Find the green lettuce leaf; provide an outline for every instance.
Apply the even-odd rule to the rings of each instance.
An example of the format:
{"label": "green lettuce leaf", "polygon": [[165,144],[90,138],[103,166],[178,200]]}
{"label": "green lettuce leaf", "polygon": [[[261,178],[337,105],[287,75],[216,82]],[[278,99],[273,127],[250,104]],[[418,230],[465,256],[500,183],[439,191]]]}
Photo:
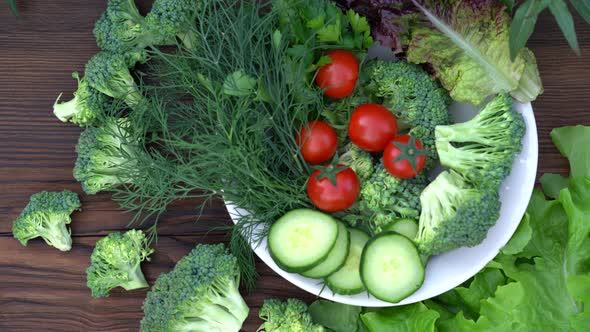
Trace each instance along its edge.
{"label": "green lettuce leaf", "polygon": [[411,305],[392,307],[383,309],[373,312],[368,312],[361,315],[362,321],[369,332],[435,332],[435,323],[439,316],[437,311],[429,309],[422,303],[409,304]]}
{"label": "green lettuce leaf", "polygon": [[507,90],[519,102],[529,102],[535,99],[543,90],[535,58],[530,50],[523,48],[517,55],[514,61],[511,60],[509,45],[509,31],[510,17],[501,4],[494,0],[457,0],[446,6],[443,1],[434,8],[427,8],[414,1],[433,25],[413,28],[412,37],[407,54],[408,61],[416,63],[427,63],[432,66],[441,82],[455,100],[479,105],[486,97]]}
{"label": "green lettuce leaf", "polygon": [[553,129],[551,135],[552,140],[562,155],[568,159],[570,164],[570,175],[574,177],[582,176],[590,178],[590,150],[587,143],[590,142],[590,127],[578,125],[579,126],[570,126]]}
{"label": "green lettuce leaf", "polygon": [[318,300],[309,305],[309,312],[314,322],[323,326],[335,332],[359,332],[364,331],[360,317],[362,307],[353,306],[324,300]]}
{"label": "green lettuce leaf", "polygon": [[558,174],[545,173],[547,174],[542,175],[539,181],[541,185],[543,191],[547,197],[554,199],[558,198],[561,190],[569,186],[569,180],[570,179]]}

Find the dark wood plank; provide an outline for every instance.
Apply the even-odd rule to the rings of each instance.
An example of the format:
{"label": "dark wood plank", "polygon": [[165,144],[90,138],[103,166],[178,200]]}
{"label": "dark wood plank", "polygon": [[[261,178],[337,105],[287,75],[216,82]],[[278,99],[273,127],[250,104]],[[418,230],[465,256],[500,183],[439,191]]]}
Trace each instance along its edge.
{"label": "dark wood plank", "polygon": [[[146,291],[123,292],[115,290],[110,298],[97,300],[91,298],[85,284],[85,271],[94,242],[107,233],[126,228],[130,215],[118,210],[108,194],[82,197],[85,211],[74,214],[73,232],[75,247],[67,255],[48,248],[40,241],[33,241],[25,249],[10,237],[11,222],[23,208],[31,194],[41,190],[60,190],[67,188],[82,193],[79,185],[73,180],[71,172],[76,157],[74,148],[80,129],[55,120],[50,108],[60,91],[68,99],[76,84],[70,75],[72,71],[82,71],[85,63],[97,50],[91,31],[94,23],[106,6],[105,0],[19,1],[21,19],[17,20],[10,15],[4,1],[0,1],[0,141],[0,331],[136,331],[142,315],[141,306]],[[548,172],[567,174],[567,164],[550,142],[549,133],[552,128],[572,124],[590,124],[590,27],[577,18],[578,35],[583,54],[578,58],[570,51],[553,18],[548,14],[543,14],[530,44],[537,57],[546,91],[533,105],[538,122],[540,143],[539,175]],[[199,222],[195,223],[195,208],[200,202],[195,199],[174,204],[160,222],[160,240],[153,261],[144,267],[146,275],[152,283],[160,273],[168,270],[198,242],[225,241],[225,234],[217,232],[205,235],[210,227],[230,223],[222,203],[215,202],[205,210]],[[254,331],[260,323],[255,317],[257,309],[264,299],[271,297],[295,297],[310,301],[315,297],[298,289],[278,276],[259,261],[257,266],[262,276],[256,293],[245,297],[253,312],[243,330]],[[137,1],[143,11],[148,11],[151,1]]]}

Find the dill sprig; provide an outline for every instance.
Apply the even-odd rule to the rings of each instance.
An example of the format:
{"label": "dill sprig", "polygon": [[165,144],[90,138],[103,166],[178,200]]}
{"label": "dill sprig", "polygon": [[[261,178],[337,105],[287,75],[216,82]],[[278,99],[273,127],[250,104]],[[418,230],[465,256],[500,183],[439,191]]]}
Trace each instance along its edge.
{"label": "dill sprig", "polygon": [[[192,197],[202,197],[209,199],[220,197],[248,212],[235,217],[237,221],[230,237],[230,247],[239,260],[245,285],[254,287],[256,273],[250,244],[245,239],[256,242],[266,236],[270,224],[280,216],[291,209],[311,206],[304,189],[310,170],[298,152],[295,136],[303,121],[318,117],[323,107],[322,93],[305,80],[307,73],[305,64],[299,64],[287,55],[288,40],[276,34],[277,16],[266,4],[258,4],[253,1],[243,1],[233,6],[219,0],[204,0],[194,33],[200,39],[190,50],[180,47],[173,54],[153,49],[150,75],[155,84],[144,84],[141,89],[148,99],[147,105],[129,115],[142,133],[146,145],[145,152],[139,156],[133,173],[139,175],[130,181],[130,185],[117,189],[113,197],[123,208],[136,212],[135,223],[158,218],[172,201]],[[241,89],[228,92],[228,84]],[[312,38],[308,49],[314,49]]]}

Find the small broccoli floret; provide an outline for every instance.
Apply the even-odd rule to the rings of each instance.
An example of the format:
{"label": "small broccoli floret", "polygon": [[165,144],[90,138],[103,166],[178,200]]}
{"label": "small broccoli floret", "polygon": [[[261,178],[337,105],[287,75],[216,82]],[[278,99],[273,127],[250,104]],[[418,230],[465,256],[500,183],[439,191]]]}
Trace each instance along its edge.
{"label": "small broccoli floret", "polygon": [[238,291],[240,273],[236,258],[230,254],[223,244],[209,245],[199,244],[186,256],[181,259],[173,270],[160,276],[148,294],[143,306],[145,316],[141,322],[141,332],[203,331],[238,332],[249,313],[249,309]]}
{"label": "small broccoli floret", "polygon": [[93,31],[98,45],[103,50],[114,52],[123,53],[135,49],[142,49],[151,46],[162,45],[167,44],[157,30],[151,31],[146,26],[145,18],[139,13],[134,0],[109,0],[107,6],[106,10],[96,23]]}
{"label": "small broccoli floret", "polygon": [[362,215],[369,215],[369,228],[373,234],[381,233],[383,227],[387,226],[391,222],[400,218],[418,219],[421,209],[419,196],[428,183],[428,179],[422,173],[417,177],[410,179],[401,179],[391,176],[385,169],[382,164],[378,164],[370,179],[361,184],[359,207]]}
{"label": "small broccoli floret", "polygon": [[107,117],[101,127],[90,127],[81,133],[76,149],[78,156],[74,170],[74,178],[82,184],[83,190],[88,194],[94,194],[101,191],[106,191],[123,184],[129,184],[139,151],[139,141],[131,132],[131,127],[128,119]]}
{"label": "small broccoli floret", "polygon": [[150,30],[158,31],[163,35],[165,40],[174,40],[177,36],[186,48],[192,49],[198,41],[198,37],[194,30],[197,17],[197,13],[201,5],[201,0],[156,0],[153,4],[151,11],[147,14],[146,19],[147,25]]}
{"label": "small broccoli floret", "polygon": [[369,179],[373,173],[374,168],[372,156],[367,152],[361,149],[355,145],[351,143],[346,145],[344,152],[340,155],[338,163],[350,167],[357,175],[361,183]]}
{"label": "small broccoli floret", "polygon": [[411,128],[418,126],[433,129],[437,126],[451,123],[451,118],[448,107],[452,101],[447,92],[436,80],[432,79],[428,73],[418,66],[404,61],[393,62],[376,60],[366,67],[366,73],[368,73],[369,81],[365,90],[382,99],[383,104],[397,116],[399,121],[404,125]]}
{"label": "small broccoli floret", "polygon": [[310,314],[309,314],[307,305],[301,301],[296,299],[289,299],[283,302],[277,299],[270,299],[265,301],[259,313],[260,318],[265,321],[256,332],[323,332],[327,330],[324,327],[313,322]]}
{"label": "small broccoli floret", "polygon": [[86,65],[85,79],[87,79],[90,86],[104,94],[117,99],[123,100],[130,107],[135,109],[144,103],[144,98],[139,91],[136,83],[129,70],[137,63],[147,61],[149,55],[144,51],[135,51],[122,54],[103,51],[95,55]]}
{"label": "small broccoli floret", "polygon": [[149,287],[141,270],[141,263],[145,260],[149,260],[149,256],[155,251],[149,247],[148,239],[141,230],[130,230],[125,233],[112,233],[98,241],[91,256],[91,264],[87,269],[87,285],[91,290],[93,297],[107,297],[110,290],[117,287],[121,287],[127,290]]}
{"label": "small broccoli floret", "polygon": [[32,195],[29,202],[13,224],[13,236],[25,247],[29,240],[38,237],[42,237],[48,245],[52,246],[62,251],[69,251],[72,245],[71,232],[66,225],[71,223],[70,215],[75,210],[80,208],[81,204],[77,194],[68,190],[60,192],[49,192],[45,191]]}
{"label": "small broccoli floret", "polygon": [[490,188],[475,188],[464,178],[459,174],[453,171],[445,171],[426,187],[420,198],[422,209],[419,221],[419,230],[415,241],[421,253],[428,256],[437,254],[465,246],[474,246],[482,242],[485,238],[489,229],[495,224],[498,218],[501,205],[497,190]]}
{"label": "small broccoli floret", "polygon": [[53,113],[60,121],[65,122],[71,121],[71,122],[81,126],[86,126],[95,124],[96,118],[105,113],[111,107],[112,101],[108,96],[89,86],[88,82],[85,78],[79,79],[79,73],[75,72],[71,75],[78,80],[78,88],[74,94],[74,98],[69,101],[63,103],[59,103],[60,95],[55,102],[53,108]]}
{"label": "small broccoli floret", "polygon": [[522,143],[526,128],[522,115],[514,110],[512,99],[508,94],[500,94],[487,104],[472,120],[462,123],[436,127],[436,145],[442,164],[460,173],[479,186],[486,186],[497,187],[505,177],[509,175],[515,156],[521,151]]}

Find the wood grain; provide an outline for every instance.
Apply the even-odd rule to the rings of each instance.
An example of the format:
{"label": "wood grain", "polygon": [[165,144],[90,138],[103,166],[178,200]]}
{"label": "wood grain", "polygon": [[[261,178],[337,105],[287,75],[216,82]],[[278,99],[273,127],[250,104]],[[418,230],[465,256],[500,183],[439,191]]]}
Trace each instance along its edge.
{"label": "wood grain", "polygon": [[[12,17],[4,1],[0,1],[0,332],[39,331],[136,331],[142,315],[141,305],[146,290],[127,292],[117,290],[107,299],[92,299],[85,285],[85,272],[92,248],[97,239],[115,230],[126,229],[130,215],[118,210],[107,193],[91,196],[81,195],[85,211],[74,214],[73,233],[75,246],[71,252],[64,253],[48,248],[39,240],[31,241],[28,247],[23,247],[10,237],[11,223],[25,205],[30,195],[41,190],[61,190],[65,188],[83,193],[72,177],[72,169],[76,156],[74,149],[80,129],[57,121],[51,113],[51,106],[60,91],[68,99],[76,85],[70,75],[72,71],[82,71],[85,63],[97,50],[91,31],[94,23],[106,6],[105,0],[28,0],[20,0],[19,7],[22,17],[19,21]],[[550,142],[549,133],[552,128],[574,124],[590,124],[590,28],[577,18],[578,36],[583,55],[577,58],[569,49],[552,17],[544,13],[529,45],[536,54],[545,87],[545,93],[534,104],[540,141],[539,174],[550,172],[568,174],[567,164]],[[168,270],[198,242],[217,242],[227,240],[222,232],[206,233],[211,227],[228,224],[229,219],[221,202],[213,202],[196,223],[195,208],[199,203],[198,199],[176,203],[161,220],[158,247],[151,263],[145,265],[144,271],[151,284],[161,272]],[[260,322],[256,317],[257,309],[264,299],[272,297],[296,297],[311,302],[314,296],[298,289],[259,262],[257,266],[261,274],[257,291],[245,297],[253,312],[243,331],[255,331]],[[149,10],[151,1],[137,1],[143,11]]]}

